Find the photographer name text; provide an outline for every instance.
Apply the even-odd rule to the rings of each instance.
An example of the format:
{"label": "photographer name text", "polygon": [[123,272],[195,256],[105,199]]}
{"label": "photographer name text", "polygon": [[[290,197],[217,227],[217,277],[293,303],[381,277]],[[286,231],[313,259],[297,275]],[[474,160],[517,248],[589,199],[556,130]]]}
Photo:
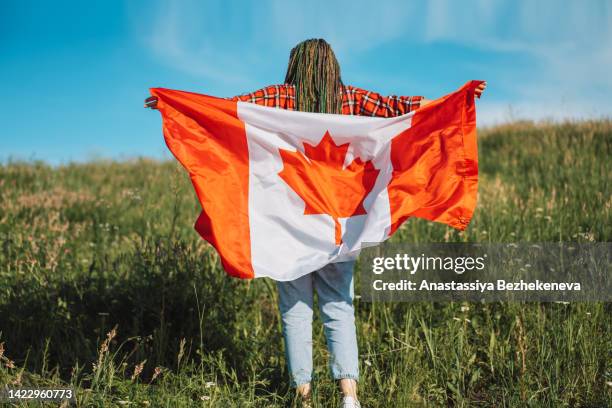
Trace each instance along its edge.
{"label": "photographer name text", "polygon": [[471,282],[458,282],[454,281],[444,282],[431,282],[424,280],[417,282],[410,280],[401,280],[394,282],[386,282],[382,280],[374,280],[372,283],[373,289],[377,291],[476,291],[480,292],[493,291],[581,291],[581,286],[579,282],[549,282],[537,280],[533,281],[523,281],[511,282],[504,280],[498,280],[494,282],[481,282],[478,280]]}

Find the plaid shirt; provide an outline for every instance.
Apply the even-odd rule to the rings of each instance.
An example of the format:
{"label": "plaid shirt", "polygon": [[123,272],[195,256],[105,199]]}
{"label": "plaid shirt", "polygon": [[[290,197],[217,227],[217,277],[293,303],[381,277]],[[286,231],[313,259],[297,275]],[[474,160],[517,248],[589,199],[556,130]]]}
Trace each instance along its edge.
{"label": "plaid shirt", "polygon": [[[351,115],[386,117],[399,116],[419,108],[422,96],[383,96],[377,93],[350,86],[343,86],[342,114]],[[236,101],[240,101],[254,103],[261,105],[291,110],[295,110],[295,89],[294,85],[286,84],[280,85],[272,85],[253,92],[240,95],[229,99]]]}

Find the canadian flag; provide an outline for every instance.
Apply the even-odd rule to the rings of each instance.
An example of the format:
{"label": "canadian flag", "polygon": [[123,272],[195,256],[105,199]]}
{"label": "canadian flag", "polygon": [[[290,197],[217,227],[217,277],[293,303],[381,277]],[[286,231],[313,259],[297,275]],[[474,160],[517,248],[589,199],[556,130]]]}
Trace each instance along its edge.
{"label": "canadian flag", "polygon": [[388,238],[411,216],[447,224],[462,231],[467,227],[476,206],[478,171],[474,90],[482,81],[470,81],[458,90],[408,114],[392,118],[383,118],[290,111],[170,89],[152,88],[150,93],[158,98],[158,108],[162,115],[164,137],[169,149],[188,171],[202,208],[194,228],[215,247],[228,274],[241,278],[268,277],[281,281],[295,279],[331,263],[353,259],[364,244],[380,243]]}

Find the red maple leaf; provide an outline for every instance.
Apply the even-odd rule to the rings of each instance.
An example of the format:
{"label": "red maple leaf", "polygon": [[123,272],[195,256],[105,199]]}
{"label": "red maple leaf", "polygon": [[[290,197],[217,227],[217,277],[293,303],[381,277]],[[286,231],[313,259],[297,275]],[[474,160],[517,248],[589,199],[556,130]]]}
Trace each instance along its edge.
{"label": "red maple leaf", "polygon": [[372,189],[380,171],[374,167],[371,161],[364,162],[359,158],[352,161],[348,166],[344,167],[345,158],[350,143],[336,145],[327,131],[324,136],[316,147],[304,142],[304,154],[282,149],[278,149],[285,167],[278,175],[305,201],[304,215],[319,214],[330,214],[335,222],[335,239],[336,245],[340,245],[342,241],[341,225],[337,219],[366,214],[363,201]]}

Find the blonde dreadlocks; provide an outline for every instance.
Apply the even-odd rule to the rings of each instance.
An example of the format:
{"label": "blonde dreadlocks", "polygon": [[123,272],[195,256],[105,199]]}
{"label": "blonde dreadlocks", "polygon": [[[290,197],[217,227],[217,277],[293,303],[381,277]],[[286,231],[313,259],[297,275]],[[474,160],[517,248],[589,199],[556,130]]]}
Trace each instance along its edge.
{"label": "blonde dreadlocks", "polygon": [[300,43],[291,50],[288,67],[284,83],[295,85],[296,110],[308,112],[335,113],[341,113],[342,105],[342,84],[339,64],[330,45],[324,39],[310,39]]}

